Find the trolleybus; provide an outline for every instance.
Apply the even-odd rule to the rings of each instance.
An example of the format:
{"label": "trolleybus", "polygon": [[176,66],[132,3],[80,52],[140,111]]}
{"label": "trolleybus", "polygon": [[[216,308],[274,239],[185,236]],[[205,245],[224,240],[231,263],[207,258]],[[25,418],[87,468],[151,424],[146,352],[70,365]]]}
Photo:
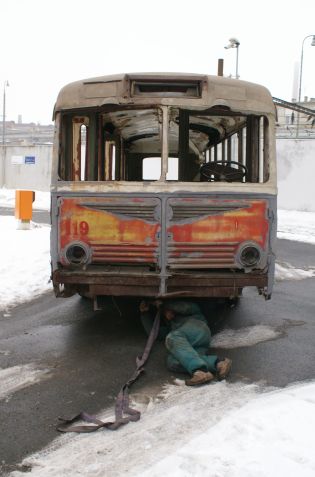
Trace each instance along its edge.
{"label": "trolleybus", "polygon": [[51,193],[51,214],[52,220],[51,245],[52,279],[56,295],[66,297],[78,293],[96,300],[101,296],[132,296],[155,297],[178,292],[193,297],[238,297],[244,287],[256,287],[259,293],[268,299],[271,295],[274,279],[276,219],[275,109],[270,93],[263,86],[224,77],[189,74],[146,73],[142,74],[124,74],[87,79],[69,84],[60,91],[54,110],[55,130]]}

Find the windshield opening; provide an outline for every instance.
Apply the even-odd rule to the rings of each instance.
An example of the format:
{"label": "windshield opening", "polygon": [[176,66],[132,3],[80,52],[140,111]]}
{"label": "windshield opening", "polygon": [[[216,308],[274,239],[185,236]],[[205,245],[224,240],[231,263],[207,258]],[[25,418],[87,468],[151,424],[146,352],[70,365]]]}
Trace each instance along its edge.
{"label": "windshield opening", "polygon": [[60,137],[61,143],[59,158],[59,176],[61,180],[72,181],[166,181],[189,182],[249,182],[254,183],[265,182],[269,179],[268,130],[268,119],[263,116],[242,114],[220,107],[197,111],[183,108],[162,106],[162,107],[135,109],[116,109],[78,114],[63,113]]}

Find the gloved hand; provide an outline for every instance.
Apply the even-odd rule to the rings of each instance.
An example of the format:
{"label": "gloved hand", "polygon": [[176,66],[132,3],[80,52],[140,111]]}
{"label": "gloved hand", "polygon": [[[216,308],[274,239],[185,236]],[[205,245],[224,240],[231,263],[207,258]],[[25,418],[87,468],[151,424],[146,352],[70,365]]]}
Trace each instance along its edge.
{"label": "gloved hand", "polygon": [[143,313],[148,312],[149,310],[149,303],[144,300],[143,299],[140,303],[139,308],[140,312]]}

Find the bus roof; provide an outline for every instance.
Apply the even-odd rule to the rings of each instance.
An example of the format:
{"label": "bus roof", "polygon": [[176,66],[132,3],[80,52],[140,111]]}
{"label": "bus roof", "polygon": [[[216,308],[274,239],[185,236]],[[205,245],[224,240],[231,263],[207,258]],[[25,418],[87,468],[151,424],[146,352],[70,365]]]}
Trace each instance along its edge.
{"label": "bus roof", "polygon": [[77,110],[83,108],[92,108],[110,104],[119,106],[146,105],[152,105],[159,104],[179,106],[189,109],[205,109],[217,106],[225,107],[235,111],[246,112],[255,114],[275,114],[275,107],[270,92],[263,86],[248,82],[219,76],[212,76],[184,73],[133,73],[105,76],[85,79],[71,83],[62,88],[58,96],[54,112],[65,110]]}

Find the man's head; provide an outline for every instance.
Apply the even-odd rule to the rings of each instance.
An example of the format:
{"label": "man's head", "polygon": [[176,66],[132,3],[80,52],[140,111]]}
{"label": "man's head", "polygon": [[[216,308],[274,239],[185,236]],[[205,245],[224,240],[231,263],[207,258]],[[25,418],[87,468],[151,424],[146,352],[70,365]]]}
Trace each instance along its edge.
{"label": "man's head", "polygon": [[[161,311],[163,315],[167,320],[171,320],[178,316],[185,316],[191,314],[191,302],[188,301],[183,299],[179,300],[179,299],[175,300],[174,299],[170,300],[165,300],[161,305]],[[200,309],[197,306],[198,310]]]}
{"label": "man's head", "polygon": [[166,319],[166,320],[170,321],[174,319],[175,315],[174,311],[171,309],[164,306],[163,309],[163,314]]}

